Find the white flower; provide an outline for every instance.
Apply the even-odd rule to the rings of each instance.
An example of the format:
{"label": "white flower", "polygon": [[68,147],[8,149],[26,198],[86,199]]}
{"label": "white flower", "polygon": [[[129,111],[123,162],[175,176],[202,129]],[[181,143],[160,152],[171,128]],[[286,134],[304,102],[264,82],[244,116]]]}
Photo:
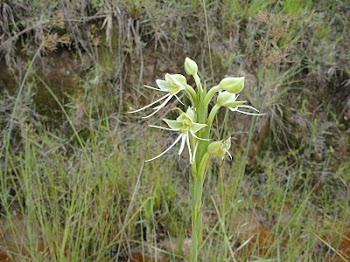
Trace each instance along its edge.
{"label": "white flower", "polygon": [[166,130],[175,131],[179,131],[180,134],[173,143],[173,144],[160,154],[146,161],[147,162],[154,160],[160,157],[169,151],[173,147],[181,140],[180,148],[178,154],[180,155],[183,151],[186,143],[189,152],[190,160],[192,164],[195,157],[197,147],[195,147],[192,154],[190,142],[190,136],[202,140],[206,140],[208,139],[203,139],[196,136],[195,133],[206,126],[206,124],[195,123],[195,114],[193,110],[189,107],[185,113],[180,110],[181,114],[176,120],[163,119],[167,124],[170,128],[165,128],[163,127],[150,125],[150,127],[153,127]]}
{"label": "white flower", "polygon": [[[221,107],[221,106],[229,108],[229,110],[238,112],[243,114],[250,115],[260,116],[266,114],[260,114],[258,110],[255,108],[251,106],[247,105],[242,105],[247,102],[245,101],[236,101],[239,95],[226,91],[222,91],[224,92],[219,92],[219,94],[217,100],[217,105]],[[243,111],[242,112],[241,108],[249,109],[254,111],[258,113]]]}
{"label": "white flower", "polygon": [[167,92],[167,94],[148,105],[136,110],[129,112],[130,113],[135,113],[143,110],[150,107],[155,104],[161,101],[163,101],[161,104],[153,108],[155,111],[152,113],[142,118],[148,118],[152,116],[158,112],[161,109],[174,97],[182,104],[183,104],[177,96],[177,94],[183,90],[185,90],[187,85],[186,79],[183,75],[179,74],[166,74],[165,76],[165,80],[158,79],[156,82],[158,86],[158,88],[151,87],[146,85],[145,87],[158,91],[163,92]]}

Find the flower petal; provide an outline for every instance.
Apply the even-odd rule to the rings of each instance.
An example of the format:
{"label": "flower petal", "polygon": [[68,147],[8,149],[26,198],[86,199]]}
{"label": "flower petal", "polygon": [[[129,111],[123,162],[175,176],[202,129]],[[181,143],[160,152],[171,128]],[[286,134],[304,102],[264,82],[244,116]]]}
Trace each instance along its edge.
{"label": "flower petal", "polygon": [[228,150],[225,152],[229,155],[231,162],[233,158],[232,157],[232,156]]}
{"label": "flower petal", "polygon": [[196,143],[193,154],[193,161],[195,161],[196,153],[197,153],[198,143]]}
{"label": "flower petal", "polygon": [[183,105],[185,105],[180,99],[177,95],[174,95],[177,100]]}
{"label": "flower petal", "polygon": [[167,81],[159,79],[157,79],[156,82],[158,86],[160,89],[161,90],[165,92],[169,92],[172,88],[173,90],[173,88]]}
{"label": "flower petal", "polygon": [[164,130],[173,131],[179,131],[177,130],[176,130],[169,128],[159,126],[151,125],[147,125],[150,127]]}
{"label": "flower petal", "polygon": [[165,76],[165,79],[168,83],[178,85],[176,86],[180,87],[187,84],[187,82],[185,76],[184,76],[180,74],[168,74],[168,72]]}
{"label": "flower petal", "polygon": [[160,105],[154,108],[155,110],[154,112],[147,116],[143,117],[141,117],[145,119],[150,117],[154,115],[155,114],[169,102],[173,96],[172,95],[168,95],[170,96]]}
{"label": "flower petal", "polygon": [[185,145],[186,139],[186,137],[189,135],[185,134],[186,135],[181,134],[182,138],[182,140],[180,148],[178,154],[180,155],[183,151]]}
{"label": "flower petal", "polygon": [[174,147],[177,142],[181,139],[182,135],[179,135],[178,137],[171,146],[164,151],[160,154],[152,158],[145,161],[145,162],[149,162],[154,160],[162,156],[166,153],[173,147]]}
{"label": "flower petal", "polygon": [[234,111],[247,115],[258,116],[266,115],[265,114],[255,113],[254,113],[242,111],[237,109],[237,110]]}
{"label": "flower petal", "polygon": [[193,137],[194,137],[199,140],[206,141],[210,141],[210,139],[207,139],[201,138],[197,136],[191,131],[190,132]]}
{"label": "flower petal", "polygon": [[239,107],[245,103],[247,102],[245,101],[235,101],[233,102],[226,103],[225,105],[222,106],[229,107]]}
{"label": "flower petal", "polygon": [[182,126],[182,123],[175,120],[163,119],[163,121],[167,123],[169,127],[173,130],[180,130]]}
{"label": "flower petal", "polygon": [[238,96],[236,96],[236,94],[228,92],[229,91],[221,91],[218,96],[217,99],[217,104],[221,106],[225,106],[228,103],[235,102]]}
{"label": "flower petal", "polygon": [[163,89],[153,87],[148,85],[144,85],[144,87],[149,88],[149,89],[163,92],[167,92],[168,91],[162,90]]}
{"label": "flower petal", "polygon": [[180,114],[176,119],[176,121],[181,122],[183,122],[187,120],[192,123],[193,122],[191,118],[185,113],[184,112]]}
{"label": "flower petal", "polygon": [[237,107],[242,108],[246,108],[251,109],[257,112],[258,112],[260,111],[255,108],[251,106],[247,105],[241,105]]}
{"label": "flower petal", "polygon": [[196,121],[195,117],[195,113],[192,109],[191,107],[187,107],[189,108],[187,109],[185,114],[193,121]]}
{"label": "flower petal", "polygon": [[207,126],[206,124],[194,123],[193,122],[190,128],[191,132],[195,133],[199,131],[201,129]]}
{"label": "flower petal", "polygon": [[164,96],[151,103],[150,104],[136,110],[128,112],[129,113],[135,113],[143,110],[150,107],[155,104],[163,100],[169,96],[171,95],[169,94],[168,94]]}
{"label": "flower petal", "polygon": [[190,145],[189,137],[187,134],[186,138],[186,142],[188,149],[190,160],[191,165],[193,163],[193,159]]}

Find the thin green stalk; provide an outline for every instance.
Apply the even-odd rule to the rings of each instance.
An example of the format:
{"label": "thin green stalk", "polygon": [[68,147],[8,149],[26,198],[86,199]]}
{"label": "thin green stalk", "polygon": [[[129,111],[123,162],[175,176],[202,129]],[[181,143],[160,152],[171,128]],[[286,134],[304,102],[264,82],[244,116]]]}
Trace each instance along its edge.
{"label": "thin green stalk", "polygon": [[[197,112],[197,119],[198,123],[206,124],[208,115],[208,107],[203,101],[206,95],[203,90],[202,94],[199,91],[201,90],[198,90],[198,95]],[[198,145],[197,155],[196,160],[197,164],[197,168],[205,153],[207,148],[208,142],[204,141],[200,141]],[[199,137],[205,139],[209,138],[209,134],[207,130],[209,129],[205,127],[205,130],[200,130],[198,133]]]}
{"label": "thin green stalk", "polygon": [[221,90],[221,87],[219,86],[215,86],[210,89],[209,90],[204,99],[204,104],[208,106],[215,93]]}
{"label": "thin green stalk", "polygon": [[196,85],[198,89],[198,90],[202,91],[203,89],[201,84],[200,79],[198,75],[199,74],[194,74],[196,75],[193,75]]}
{"label": "thin green stalk", "polygon": [[193,105],[194,107],[197,101],[197,95],[195,91],[190,85],[186,85],[185,88],[186,88],[185,90],[187,93],[189,97],[190,98]]}
{"label": "thin green stalk", "polygon": [[[198,262],[198,254],[199,248],[201,244],[202,238],[202,199],[203,187],[204,177],[207,166],[211,156],[207,153],[205,153],[197,169],[197,173],[193,173],[192,198],[192,224],[191,247],[191,262]],[[196,163],[191,164],[196,166]]]}
{"label": "thin green stalk", "polygon": [[212,125],[214,119],[217,113],[220,108],[220,106],[216,104],[215,105],[212,109],[209,115],[207,122],[207,128],[209,128],[210,129]]}
{"label": "thin green stalk", "polygon": [[200,245],[202,233],[202,200],[201,200],[203,188],[203,178],[196,176],[193,181],[192,198],[192,224],[191,247],[191,262],[197,262],[198,260],[198,250]]}

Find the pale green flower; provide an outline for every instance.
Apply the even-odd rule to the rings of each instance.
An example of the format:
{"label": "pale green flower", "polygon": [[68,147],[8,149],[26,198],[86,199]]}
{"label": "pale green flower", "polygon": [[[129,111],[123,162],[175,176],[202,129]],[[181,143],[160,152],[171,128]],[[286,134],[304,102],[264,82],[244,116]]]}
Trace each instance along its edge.
{"label": "pale green flower", "polygon": [[209,144],[207,150],[210,155],[220,156],[223,160],[226,153],[228,154],[231,160],[232,160],[232,157],[229,151],[229,150],[231,146],[231,137],[227,138],[229,139],[224,140],[216,141]]}
{"label": "pale green flower", "polygon": [[177,94],[183,90],[185,90],[187,85],[186,79],[183,75],[179,74],[166,74],[165,76],[165,80],[158,79],[156,81],[158,88],[151,87],[146,85],[145,87],[162,92],[167,92],[167,94],[153,102],[148,105],[136,110],[129,112],[130,113],[135,113],[143,110],[150,107],[155,104],[161,101],[163,101],[161,104],[153,108],[155,111],[152,113],[142,118],[148,118],[152,116],[158,112],[161,109],[174,97],[182,104],[183,104],[177,96]]}
{"label": "pale green flower", "polygon": [[190,141],[190,136],[200,140],[206,140],[208,139],[203,139],[196,136],[195,133],[196,133],[203,128],[206,127],[206,124],[195,123],[195,112],[189,106],[186,113],[179,109],[180,113],[179,117],[175,120],[163,119],[164,123],[165,121],[169,127],[168,128],[157,126],[149,125],[152,127],[167,130],[180,132],[180,134],[170,147],[169,147],[164,151],[160,154],[146,161],[146,162],[151,161],[155,159],[160,157],[166,153],[173,147],[181,140],[180,148],[178,154],[180,155],[183,151],[186,143],[189,153],[190,159],[190,163],[194,163],[193,162],[195,156],[196,146],[192,154],[192,151]]}
{"label": "pale green flower", "polygon": [[192,75],[193,76],[197,75],[198,70],[198,66],[197,66],[196,62],[191,59],[187,57],[186,57],[184,65],[185,70],[188,75]]}
{"label": "pale green flower", "polygon": [[220,81],[219,85],[212,87],[208,92],[204,100],[205,105],[208,105],[211,100],[216,92],[224,91],[232,93],[238,93],[242,91],[244,87],[244,77],[226,77]]}
{"label": "pale green flower", "polygon": [[[243,114],[250,115],[260,116],[261,115],[266,115],[264,114],[260,114],[258,110],[255,108],[251,106],[247,105],[242,105],[247,101],[236,101],[239,95],[226,91],[222,91],[224,92],[219,92],[219,94],[217,100],[217,105],[220,106],[229,108],[229,110],[238,112]],[[244,108],[252,110],[259,113],[243,111],[242,112],[241,108]]]}
{"label": "pale green flower", "polygon": [[244,77],[227,77],[223,79],[222,79],[219,85],[220,90],[225,90],[232,93],[238,93],[242,91],[244,87]]}
{"label": "pale green flower", "polygon": [[239,95],[236,96],[235,94],[225,91],[221,92],[220,91],[217,100],[217,105],[221,107],[237,107],[247,102],[245,101],[236,101]]}

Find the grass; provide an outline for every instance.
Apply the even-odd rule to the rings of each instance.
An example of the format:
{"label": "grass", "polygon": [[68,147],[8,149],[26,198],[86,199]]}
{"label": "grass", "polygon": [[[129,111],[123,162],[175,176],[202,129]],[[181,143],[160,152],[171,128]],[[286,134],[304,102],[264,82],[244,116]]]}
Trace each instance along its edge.
{"label": "grass", "polygon": [[[178,163],[167,156],[167,161],[161,160],[145,166],[138,164],[145,156],[146,148],[152,148],[152,137],[145,141],[135,137],[126,147],[118,135],[102,128],[81,148],[74,147],[68,155],[63,145],[65,139],[56,134],[45,132],[36,133],[28,126],[25,136],[22,154],[9,154],[10,172],[1,174],[4,189],[1,193],[3,221],[7,226],[1,229],[7,243],[2,238],[2,248],[19,260],[56,261],[72,260],[107,261],[114,255],[120,258],[127,249],[144,246],[144,253],[170,253],[173,258],[180,259],[183,254],[158,246],[170,239],[175,242],[189,237],[189,216],[190,208],[187,190],[182,188],[187,182],[186,171],[176,171]],[[320,261],[325,255],[322,242],[334,252],[333,256],[346,257],[337,247],[337,239],[348,225],[348,200],[335,198],[326,188],[317,189],[310,183],[312,172],[305,177],[301,166],[288,163],[289,157],[278,159],[269,156],[258,162],[264,167],[259,177],[249,176],[239,177],[242,160],[237,153],[232,167],[219,166],[218,173],[209,174],[206,186],[204,227],[203,261],[241,260],[245,258],[274,259],[282,261],[303,260]],[[339,168],[336,181],[345,180],[349,170],[349,164]],[[339,231],[339,236],[333,235],[334,227]]]}
{"label": "grass", "polygon": [[[162,151],[172,140],[168,134],[146,130],[147,124],[124,113],[145,103],[150,94],[141,87],[163,77],[164,73],[181,71],[183,59],[187,55],[198,61],[203,78],[209,83],[218,81],[225,75],[245,76],[247,85],[244,97],[268,116],[252,120],[240,115],[225,115],[222,123],[213,121],[216,134],[233,134],[233,162],[214,160],[206,178],[204,192],[203,243],[201,249],[201,261],[344,261],[350,260],[349,241],[349,124],[345,118],[348,112],[349,46],[349,23],[346,17],[349,7],[342,1],[206,1],[204,10],[202,1],[126,1],[73,1],[69,3],[36,1],[27,6],[18,0],[1,2],[1,29],[0,48],[6,73],[12,79],[1,79],[0,84],[10,91],[0,93],[0,185],[0,254],[17,261],[126,261],[130,258],[163,261],[183,261],[187,256],[190,236],[189,161],[170,152],[161,159],[144,165],[143,161]],[[60,93],[40,70],[49,68],[44,59],[55,53],[58,60],[66,50],[73,58],[62,64],[77,63],[80,71],[72,86],[61,85]],[[55,103],[47,112],[38,110],[47,98]],[[37,100],[44,89],[48,97]],[[60,80],[61,70],[53,71]],[[159,114],[173,114],[166,109]]]}

